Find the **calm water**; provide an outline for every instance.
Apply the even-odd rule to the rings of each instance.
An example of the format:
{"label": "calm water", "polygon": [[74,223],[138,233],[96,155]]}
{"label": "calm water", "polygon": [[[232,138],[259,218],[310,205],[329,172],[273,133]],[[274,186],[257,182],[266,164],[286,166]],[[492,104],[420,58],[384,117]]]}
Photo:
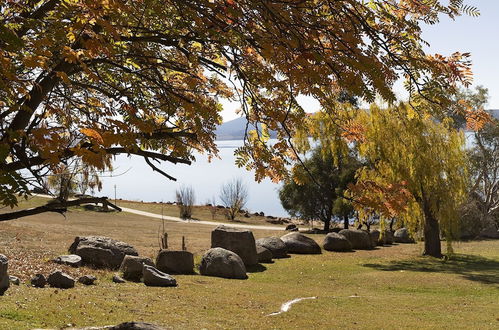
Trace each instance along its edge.
{"label": "calm water", "polygon": [[175,190],[183,184],[193,186],[196,196],[196,204],[203,204],[215,197],[218,204],[222,204],[218,197],[221,185],[233,178],[239,178],[247,185],[249,198],[246,208],[253,212],[263,211],[266,215],[287,216],[286,212],[281,206],[277,191],[280,184],[275,184],[267,179],[259,183],[254,181],[254,173],[237,167],[235,163],[234,150],[242,145],[242,141],[221,141],[217,143],[221,159],[215,159],[210,162],[207,161],[207,157],[202,155],[196,155],[196,162],[189,166],[181,164],[177,165],[164,162],[159,168],[178,179],[176,183],[155,172],[139,157],[118,156],[114,164],[113,177],[102,177],[103,189],[98,195],[114,198],[114,185],[116,185],[117,198],[142,201],[175,201]]}

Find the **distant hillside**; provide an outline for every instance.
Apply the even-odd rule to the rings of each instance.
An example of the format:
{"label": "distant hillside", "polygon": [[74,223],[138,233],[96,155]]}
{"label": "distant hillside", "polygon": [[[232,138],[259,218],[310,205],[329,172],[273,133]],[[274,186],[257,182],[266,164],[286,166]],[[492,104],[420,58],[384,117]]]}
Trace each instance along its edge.
{"label": "distant hillside", "polygon": [[[224,123],[218,126],[216,130],[216,140],[240,140],[244,139],[247,121],[245,117],[241,117]],[[272,139],[276,137],[276,132],[272,131],[270,133]],[[248,130],[254,129],[254,126],[248,126]]]}

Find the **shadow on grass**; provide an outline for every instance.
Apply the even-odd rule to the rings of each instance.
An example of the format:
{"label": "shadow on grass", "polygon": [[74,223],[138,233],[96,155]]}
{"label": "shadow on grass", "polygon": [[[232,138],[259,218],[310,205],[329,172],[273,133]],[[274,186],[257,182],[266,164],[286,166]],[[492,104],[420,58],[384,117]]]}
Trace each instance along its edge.
{"label": "shadow on grass", "polygon": [[253,273],[262,272],[266,270],[268,268],[261,264],[257,264],[257,265],[250,266],[246,266],[246,269],[248,273]]}
{"label": "shadow on grass", "polygon": [[480,282],[486,284],[499,284],[499,261],[479,256],[462,254],[454,254],[447,260],[443,260],[427,257],[421,257],[416,259],[400,261],[396,261],[386,264],[364,264],[363,266],[383,271],[399,271],[401,270],[419,272],[429,272],[453,274],[457,274],[468,280]]}

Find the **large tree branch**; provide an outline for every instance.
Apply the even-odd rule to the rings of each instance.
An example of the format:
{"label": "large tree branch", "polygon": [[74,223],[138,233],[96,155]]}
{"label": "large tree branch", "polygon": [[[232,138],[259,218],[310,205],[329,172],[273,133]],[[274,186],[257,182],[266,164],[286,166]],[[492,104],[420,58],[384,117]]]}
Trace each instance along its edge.
{"label": "large tree branch", "polygon": [[84,204],[99,203],[109,206],[118,211],[123,211],[119,207],[108,201],[107,197],[92,197],[90,198],[85,198],[77,199],[69,201],[62,202],[58,200],[52,201],[44,205],[28,209],[22,210],[6,213],[0,214],[0,221],[6,221],[15,219],[27,216],[34,215],[47,212],[54,212],[62,214],[66,212],[68,207],[76,206]]}

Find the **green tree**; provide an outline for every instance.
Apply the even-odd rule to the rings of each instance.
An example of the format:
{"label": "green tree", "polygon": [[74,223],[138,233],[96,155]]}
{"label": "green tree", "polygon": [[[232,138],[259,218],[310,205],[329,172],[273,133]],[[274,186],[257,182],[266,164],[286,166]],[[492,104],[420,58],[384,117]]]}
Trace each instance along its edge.
{"label": "green tree", "polygon": [[352,205],[343,196],[349,184],[354,182],[355,173],[360,164],[358,160],[350,154],[339,154],[335,157],[329,152],[324,152],[320,147],[316,147],[312,152],[311,157],[305,160],[294,167],[294,174],[293,178],[287,179],[280,190],[279,195],[283,208],[291,215],[307,220],[321,220],[324,224],[324,231],[328,232],[330,228],[330,224],[334,216],[341,217],[345,222],[348,227],[348,218],[351,214],[353,210]]}

